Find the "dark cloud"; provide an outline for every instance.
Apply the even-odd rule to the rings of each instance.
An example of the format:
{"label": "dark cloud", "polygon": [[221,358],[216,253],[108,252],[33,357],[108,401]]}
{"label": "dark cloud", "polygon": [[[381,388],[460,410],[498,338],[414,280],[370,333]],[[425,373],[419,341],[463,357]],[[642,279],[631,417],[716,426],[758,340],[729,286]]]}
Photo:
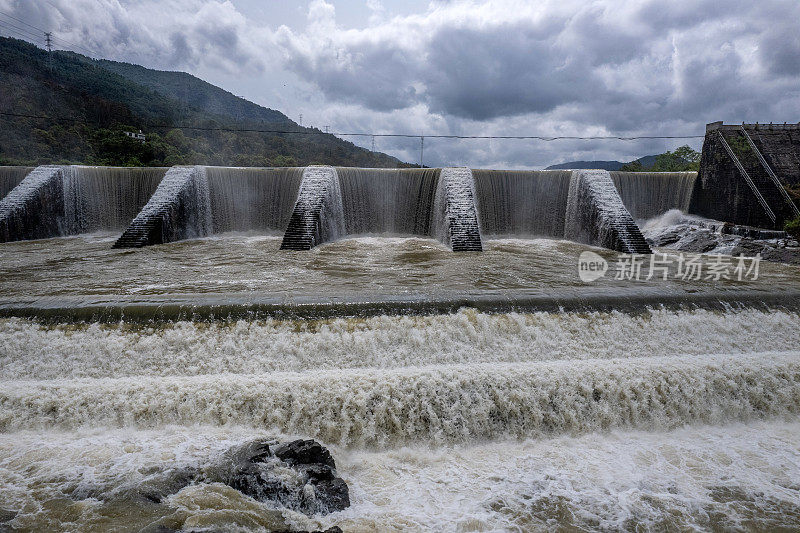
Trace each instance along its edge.
{"label": "dark cloud", "polygon": [[[53,0],[49,3],[0,0],[0,7],[58,31],[56,35],[97,51],[98,55],[152,67],[189,70],[238,93],[242,87],[258,87],[249,97],[265,104],[343,131],[407,132],[521,135],[668,135],[702,132],[706,121],[794,121],[800,104],[800,3],[796,0],[728,0],[625,1],[544,0],[432,1],[427,12],[392,18],[390,1],[384,0],[382,14],[360,29],[338,27],[334,5],[323,0],[309,1],[307,27],[259,26],[238,12],[235,0],[173,0],[167,5],[151,0],[129,3],[112,0]],[[477,166],[539,166],[570,159],[623,159],[673,148],[687,141],[597,142],[486,142],[426,140],[426,161],[431,164],[469,164]],[[384,140],[382,148],[408,161],[418,159],[418,141]],[[259,89],[270,82],[276,86],[267,94]]]}
{"label": "dark cloud", "polygon": [[427,89],[425,95],[432,112],[477,120],[484,120],[502,116],[549,112],[559,105],[579,97],[577,84],[582,76],[581,69],[574,61],[554,53],[554,44],[550,37],[537,34],[520,25],[503,25],[490,31],[462,28],[444,28],[437,32],[429,44],[425,64],[421,66],[422,78]]}

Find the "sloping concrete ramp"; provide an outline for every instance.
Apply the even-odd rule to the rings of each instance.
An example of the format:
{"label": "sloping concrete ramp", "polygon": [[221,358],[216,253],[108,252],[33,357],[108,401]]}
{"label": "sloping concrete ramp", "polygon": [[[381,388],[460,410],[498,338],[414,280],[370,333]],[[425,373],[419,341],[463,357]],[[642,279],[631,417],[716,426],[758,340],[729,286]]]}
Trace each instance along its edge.
{"label": "sloping concrete ramp", "polygon": [[475,201],[473,172],[468,168],[443,168],[440,173],[436,200],[436,214],[438,221],[437,237],[457,252],[464,251],[482,251],[482,244]]}
{"label": "sloping concrete ramp", "polygon": [[193,166],[191,167],[172,167],[166,174],[153,195],[122,235],[114,244],[114,248],[134,248],[205,236],[211,233],[210,204],[207,181],[204,167]]}
{"label": "sloping concrete ramp", "polygon": [[575,170],[572,174],[567,201],[564,238],[578,242],[611,249],[626,253],[650,254],[652,252],[643,235],[624,205],[608,171],[602,170]]}
{"label": "sloping concrete ramp", "polygon": [[308,250],[320,244],[337,239],[345,234],[341,193],[338,175],[335,168],[324,166],[309,166],[304,170],[299,192],[290,220],[282,241],[281,250]]}
{"label": "sloping concrete ramp", "polygon": [[57,166],[39,166],[31,172],[0,201],[0,242],[47,238],[59,235],[64,216],[64,200],[63,169]]}

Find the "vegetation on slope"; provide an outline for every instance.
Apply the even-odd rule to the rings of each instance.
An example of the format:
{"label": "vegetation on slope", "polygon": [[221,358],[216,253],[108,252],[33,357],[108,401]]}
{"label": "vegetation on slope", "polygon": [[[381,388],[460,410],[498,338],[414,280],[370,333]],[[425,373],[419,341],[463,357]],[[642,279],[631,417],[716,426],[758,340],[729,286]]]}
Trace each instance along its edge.
{"label": "vegetation on slope", "polygon": [[[9,38],[0,38],[0,112],[26,116],[0,115],[0,164],[65,164],[169,166],[179,164],[251,166],[274,166],[320,164],[373,167],[409,166],[386,154],[374,153],[312,128],[302,128],[280,113],[246,101],[187,74],[153,71],[132,65],[95,60],[69,52],[46,52],[27,42]],[[147,136],[144,143],[124,134],[140,130]],[[291,131],[287,133],[240,131],[249,129]],[[190,96],[195,89],[202,97],[195,99]]]}
{"label": "vegetation on slope", "polygon": [[673,151],[668,151],[662,154],[655,156],[655,160],[651,167],[643,165],[641,159],[623,165],[620,170],[632,172],[669,172],[692,171],[698,171],[701,154],[685,144]]}

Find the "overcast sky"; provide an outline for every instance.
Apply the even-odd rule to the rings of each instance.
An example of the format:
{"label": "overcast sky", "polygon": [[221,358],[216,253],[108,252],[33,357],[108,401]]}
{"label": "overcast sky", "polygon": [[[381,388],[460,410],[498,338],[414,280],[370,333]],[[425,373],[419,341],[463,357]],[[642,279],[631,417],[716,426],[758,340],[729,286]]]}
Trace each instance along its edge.
{"label": "overcast sky", "polygon": [[[388,133],[486,135],[664,135],[703,134],[706,122],[797,122],[800,118],[800,0],[552,0],[526,1],[316,0],[298,3],[257,0],[0,0],[0,10],[32,25],[54,31],[57,44],[68,49],[67,41],[93,51],[95,56],[141,64],[151,68],[186,71],[262,105],[282,111],[294,120],[333,131]],[[505,141],[427,139],[425,143],[425,164],[505,168],[538,168],[567,160],[625,160],[674,148],[688,141]],[[419,159],[419,141],[378,139],[376,148],[411,162]],[[9,35],[8,26],[0,25],[0,34]],[[699,149],[700,140],[688,143]]]}

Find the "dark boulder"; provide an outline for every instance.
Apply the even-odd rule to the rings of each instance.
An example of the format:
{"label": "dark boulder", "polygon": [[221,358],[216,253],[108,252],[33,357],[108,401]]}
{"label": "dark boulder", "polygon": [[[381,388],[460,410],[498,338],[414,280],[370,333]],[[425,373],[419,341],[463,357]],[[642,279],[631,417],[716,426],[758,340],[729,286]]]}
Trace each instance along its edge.
{"label": "dark boulder", "polygon": [[329,451],[314,440],[298,440],[283,444],[267,440],[257,440],[227,451],[220,463],[204,471],[203,480],[209,482],[222,482],[257,500],[275,502],[281,506],[307,514],[324,514],[345,509],[350,505],[349,490],[344,480],[337,476],[334,461]]}

